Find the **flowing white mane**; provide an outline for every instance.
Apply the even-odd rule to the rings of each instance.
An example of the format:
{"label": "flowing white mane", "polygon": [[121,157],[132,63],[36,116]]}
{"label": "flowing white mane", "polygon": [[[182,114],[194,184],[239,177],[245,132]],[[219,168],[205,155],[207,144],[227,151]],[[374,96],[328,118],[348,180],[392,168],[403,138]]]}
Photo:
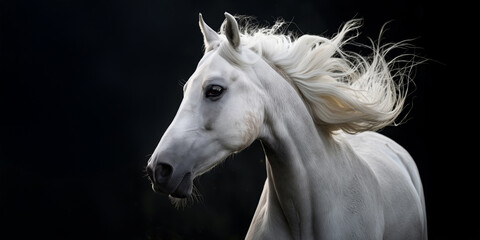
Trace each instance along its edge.
{"label": "flowing white mane", "polygon": [[[242,24],[241,37],[241,45],[256,52],[268,62],[287,76],[298,90],[318,128],[331,132],[340,129],[347,132],[354,133],[370,130],[378,130],[393,123],[402,110],[406,96],[410,74],[413,66],[418,64],[413,61],[414,55],[404,54],[387,61],[384,56],[393,49],[408,47],[406,42],[382,45],[373,43],[371,47],[351,42],[358,36],[357,30],[360,26],[360,20],[351,20],[344,25],[338,33],[331,39],[314,35],[304,35],[297,38],[292,33],[285,33],[285,22],[279,21],[271,28],[250,27],[249,24]],[[222,41],[218,47],[220,54],[232,63],[240,66],[252,64],[259,59],[247,59],[230,45],[226,39],[223,24],[221,35]],[[372,54],[366,57],[353,52],[344,51],[342,47],[348,43],[370,49]]]}

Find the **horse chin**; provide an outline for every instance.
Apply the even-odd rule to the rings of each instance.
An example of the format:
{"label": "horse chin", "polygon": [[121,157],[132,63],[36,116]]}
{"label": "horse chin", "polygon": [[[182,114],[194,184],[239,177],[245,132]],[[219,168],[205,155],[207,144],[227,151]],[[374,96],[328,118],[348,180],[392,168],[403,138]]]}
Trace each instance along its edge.
{"label": "horse chin", "polygon": [[187,173],[183,178],[182,180],[175,190],[171,193],[170,194],[171,197],[178,198],[189,198],[187,197],[191,196],[193,187],[193,181],[191,173]]}
{"label": "horse chin", "polygon": [[198,198],[197,192],[193,193],[193,180],[189,177],[184,177],[184,178],[175,191],[174,191],[168,195],[169,198],[172,204],[178,209],[183,208],[189,205],[194,203]]}
{"label": "horse chin", "polygon": [[191,196],[191,190],[190,192],[186,192],[177,190],[176,191],[168,195],[175,198],[183,199],[184,198],[189,198],[187,197]]}

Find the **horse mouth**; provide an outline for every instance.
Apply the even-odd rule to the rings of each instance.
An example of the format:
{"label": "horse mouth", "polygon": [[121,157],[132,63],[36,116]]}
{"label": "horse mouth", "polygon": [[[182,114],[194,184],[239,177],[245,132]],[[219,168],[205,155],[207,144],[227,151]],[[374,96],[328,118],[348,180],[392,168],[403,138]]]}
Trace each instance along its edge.
{"label": "horse mouth", "polygon": [[180,183],[175,187],[170,190],[164,189],[166,188],[158,185],[159,184],[152,183],[152,188],[155,192],[160,193],[164,193],[168,194],[173,197],[178,198],[186,198],[190,196],[192,194],[193,184],[192,174],[188,171],[183,177]]}
{"label": "horse mouth", "polygon": [[189,173],[185,174],[182,180],[175,190],[171,193],[169,194],[173,197],[180,198],[186,198],[191,195],[193,187],[193,182],[192,175],[189,171]]}

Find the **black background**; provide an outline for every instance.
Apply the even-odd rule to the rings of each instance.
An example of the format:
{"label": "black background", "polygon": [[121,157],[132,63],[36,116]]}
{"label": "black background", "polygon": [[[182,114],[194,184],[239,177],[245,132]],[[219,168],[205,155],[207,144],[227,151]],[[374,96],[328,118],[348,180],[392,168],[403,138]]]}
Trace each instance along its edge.
{"label": "black background", "polygon": [[189,79],[202,55],[202,37],[198,28],[198,12],[202,13],[207,23],[217,31],[224,18],[223,12],[256,16],[261,24],[273,24],[278,17],[295,23],[289,28],[299,33],[332,36],[344,22],[355,17],[365,19],[359,42],[368,43],[368,37],[376,38],[383,24],[391,20],[384,38],[386,43],[415,38],[416,53],[431,60],[417,68],[411,93],[408,99],[409,121],[397,127],[389,127],[381,131],[405,147],[416,160],[424,185],[427,204],[430,239],[455,238],[469,228],[456,229],[457,223],[465,224],[457,213],[467,211],[458,209],[467,193],[453,182],[460,174],[456,165],[462,163],[465,156],[455,149],[461,139],[455,140],[450,133],[463,129],[459,106],[454,104],[455,83],[464,80],[452,73],[456,52],[464,52],[469,42],[456,41],[462,34],[460,21],[452,22],[452,13],[458,12],[445,2],[403,0],[385,1],[326,0],[216,1],[152,1],[78,1],[59,0],[55,1],[0,1],[0,119],[0,218],[0,239],[22,239],[36,236],[57,239],[242,239],[248,228],[265,179],[264,157],[258,142],[200,178],[196,184],[202,195],[199,201],[183,209],[174,209],[166,196],[153,193],[144,171],[147,160],[175,114],[182,98],[181,83]]}

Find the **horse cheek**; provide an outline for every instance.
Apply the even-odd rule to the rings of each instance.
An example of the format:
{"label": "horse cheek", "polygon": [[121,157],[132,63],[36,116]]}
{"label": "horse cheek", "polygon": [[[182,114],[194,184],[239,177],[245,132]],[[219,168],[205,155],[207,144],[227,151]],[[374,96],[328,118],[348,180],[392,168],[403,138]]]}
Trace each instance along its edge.
{"label": "horse cheek", "polygon": [[252,111],[247,111],[244,116],[243,121],[240,123],[242,126],[240,133],[241,144],[239,147],[238,151],[242,150],[250,145],[257,139],[260,132],[262,122],[261,117],[259,114],[257,114]]}

